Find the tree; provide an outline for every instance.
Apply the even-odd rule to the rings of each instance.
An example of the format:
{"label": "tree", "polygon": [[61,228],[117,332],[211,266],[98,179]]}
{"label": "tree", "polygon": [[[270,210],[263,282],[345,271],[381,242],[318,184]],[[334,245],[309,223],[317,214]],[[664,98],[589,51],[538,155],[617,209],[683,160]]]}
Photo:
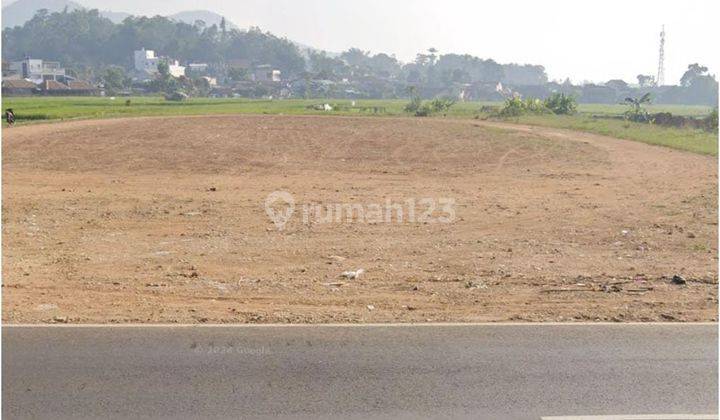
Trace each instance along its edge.
{"label": "tree", "polygon": [[438,50],[434,48],[430,48],[427,50],[428,54],[418,53],[416,57],[415,63],[421,66],[434,66],[438,58]]}
{"label": "tree", "polygon": [[389,77],[396,76],[401,70],[401,66],[397,59],[393,56],[388,55],[384,53],[379,53],[368,59],[368,65],[373,72],[382,77]]}
{"label": "tree", "polygon": [[77,65],[87,65],[96,66],[115,62],[109,59],[110,51],[106,48],[110,39],[114,34],[116,26],[109,20],[101,16],[97,10],[78,9],[71,11],[50,13],[46,10],[39,10],[33,18],[28,21],[22,26],[2,30],[3,41],[2,58],[8,60],[16,60],[28,55],[49,60],[60,61],[68,67],[73,67]]}
{"label": "tree", "polygon": [[605,83],[606,86],[621,91],[625,90],[628,88],[628,84],[624,81],[620,79],[613,79]]}
{"label": "tree", "polygon": [[165,61],[160,61],[157,66],[157,69],[161,78],[166,79],[170,77],[169,66],[167,62]]}
{"label": "tree", "polygon": [[347,65],[344,61],[338,58],[334,58],[329,56],[324,52],[311,51],[309,54],[309,63],[311,71],[315,73],[318,79],[337,80],[345,76],[349,75],[349,69]]}
{"label": "tree", "polygon": [[115,94],[121,91],[127,87],[129,81],[125,72],[123,68],[117,66],[113,66],[105,69],[101,77],[101,78],[106,90],[111,94]]}
{"label": "tree", "polygon": [[247,31],[228,30],[226,21],[224,31],[216,25],[207,26],[203,21],[193,25],[174,21],[163,16],[147,17],[130,16],[118,25],[101,16],[97,10],[78,9],[62,13],[48,13],[46,9],[40,11],[21,27],[7,28],[2,31],[3,43],[2,58],[11,61],[20,59],[27,55],[48,60],[59,61],[67,68],[91,67],[104,68],[110,65],[131,67],[133,51],[143,48],[155,50],[158,54],[182,61],[217,63],[229,59],[243,59],[260,64],[270,64],[290,77],[302,73],[305,69],[305,61],[296,45],[287,40],[253,28]]}
{"label": "tree", "polygon": [[430,48],[428,50],[429,55],[428,53],[429,60],[431,65],[434,65],[437,59],[438,55],[437,56],[438,50],[433,47]]}
{"label": "tree", "polygon": [[706,119],[705,119],[709,129],[717,132],[718,130],[718,107],[716,106],[711,112]]}
{"label": "tree", "polygon": [[502,73],[502,82],[509,84],[527,86],[532,85],[536,86],[545,84],[549,81],[544,66],[525,64],[527,65],[521,65],[512,63],[510,64],[501,65]]}
{"label": "tree", "polygon": [[227,72],[227,77],[231,80],[237,82],[239,81],[250,80],[250,74],[248,69],[244,68],[230,68]]}
{"label": "tree", "polygon": [[718,83],[713,75],[702,75],[701,76],[695,77],[690,84],[690,86],[686,88],[686,93],[685,102],[690,103],[695,103],[709,105],[717,104],[718,98]]}
{"label": "tree", "polygon": [[297,46],[288,40],[262,31],[258,28],[251,28],[247,31],[231,31],[227,45],[223,50],[223,56],[229,59],[245,59],[260,64],[268,64],[282,71],[283,75],[290,77],[300,75],[305,71],[306,63]]}
{"label": "tree", "polygon": [[366,65],[369,58],[369,53],[361,50],[357,48],[351,48],[344,52],[339,57],[349,65],[355,67],[360,67]]}
{"label": "tree", "polygon": [[638,83],[641,88],[654,87],[656,83],[655,81],[655,77],[650,75],[646,75],[638,74],[637,77]]}
{"label": "tree", "polygon": [[698,63],[694,63],[689,65],[687,71],[683,75],[680,82],[683,87],[688,87],[692,85],[693,81],[701,77],[706,75],[708,68],[704,66],[699,65]]}

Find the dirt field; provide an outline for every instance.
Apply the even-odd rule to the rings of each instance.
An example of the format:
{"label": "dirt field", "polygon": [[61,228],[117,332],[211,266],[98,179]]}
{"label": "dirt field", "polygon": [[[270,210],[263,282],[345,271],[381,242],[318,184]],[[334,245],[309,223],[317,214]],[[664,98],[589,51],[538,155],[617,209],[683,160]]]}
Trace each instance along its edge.
{"label": "dirt field", "polygon": [[[470,120],[256,116],[219,116],[72,122],[5,129],[3,135],[3,321],[12,323],[179,322],[187,323],[509,321],[717,321],[717,166],[714,158],[603,137],[550,129],[517,127]],[[365,207],[425,199],[454,199],[455,219],[450,223],[435,222],[438,212],[427,222],[370,219],[302,219],[308,205],[354,204]],[[296,211],[282,231],[266,215],[265,198],[274,191],[286,191],[294,196]],[[362,268],[367,272],[355,279],[341,278],[342,272]],[[686,278],[685,286],[671,283],[674,274]]]}

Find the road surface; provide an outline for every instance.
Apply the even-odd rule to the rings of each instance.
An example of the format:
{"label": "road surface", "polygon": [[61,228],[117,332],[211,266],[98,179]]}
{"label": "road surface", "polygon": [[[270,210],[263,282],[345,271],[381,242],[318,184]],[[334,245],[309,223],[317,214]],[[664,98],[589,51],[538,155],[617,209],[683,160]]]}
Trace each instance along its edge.
{"label": "road surface", "polygon": [[2,378],[2,413],[5,419],[31,418],[428,418],[538,419],[542,416],[674,413],[716,414],[718,402],[717,324],[711,324],[495,325],[355,326],[303,326],[167,327],[155,326],[71,327],[3,327]]}

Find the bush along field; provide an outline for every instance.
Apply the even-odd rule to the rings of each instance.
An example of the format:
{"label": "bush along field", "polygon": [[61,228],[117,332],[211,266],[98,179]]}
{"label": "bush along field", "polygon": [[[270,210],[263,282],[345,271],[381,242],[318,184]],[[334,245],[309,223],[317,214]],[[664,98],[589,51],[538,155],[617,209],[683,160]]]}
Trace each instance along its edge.
{"label": "bush along field", "polygon": [[554,94],[544,101],[533,98],[521,99],[517,97],[508,98],[503,105],[491,111],[488,118],[495,119],[510,120],[518,123],[568,129],[593,133],[704,154],[718,156],[718,109],[706,110],[704,116],[691,107],[686,110],[672,109],[685,115],[674,115],[666,109],[657,106],[654,114],[650,109],[651,95],[647,94],[637,98],[625,98],[625,109],[615,108],[615,113],[604,112],[599,115],[587,112],[578,112],[578,106],[573,97],[562,94]]}
{"label": "bush along field", "polygon": [[[168,100],[163,97],[11,97],[3,99],[3,109],[13,108],[18,124],[84,119],[131,117],[231,114],[340,115],[351,116],[398,117],[402,116],[495,119],[523,124],[537,125],[583,131],[716,156],[718,152],[717,111],[703,106],[658,105],[637,99],[639,104],[629,100],[624,104],[579,104],[570,96],[556,94],[545,100],[510,98],[504,103],[494,102],[461,102],[448,97],[424,101],[413,94],[411,100],[343,100],[321,99],[266,100],[234,98],[192,98],[180,100]],[[644,121],[637,115],[649,117]]]}

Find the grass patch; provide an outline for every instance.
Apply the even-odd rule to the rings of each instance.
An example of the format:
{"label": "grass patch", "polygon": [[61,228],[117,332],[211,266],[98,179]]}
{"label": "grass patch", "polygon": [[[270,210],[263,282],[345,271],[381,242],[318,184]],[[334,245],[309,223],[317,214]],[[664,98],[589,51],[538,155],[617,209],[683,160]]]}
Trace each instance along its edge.
{"label": "grass patch", "polygon": [[692,246],[693,250],[694,251],[699,252],[703,252],[707,251],[707,247],[703,245],[699,244],[696,244]]}
{"label": "grass patch", "polygon": [[532,115],[522,116],[513,120],[525,124],[567,129],[592,133],[678,149],[706,155],[718,156],[718,134],[697,129],[687,129],[666,127],[648,124],[630,122],[623,120],[595,118],[581,114],[574,116],[542,115]]}
{"label": "grass patch", "polygon": [[[712,111],[711,107],[696,105],[664,105],[650,104],[643,107],[651,114],[664,112],[668,112],[674,115],[693,117],[705,117]],[[581,114],[602,115],[621,115],[628,109],[627,105],[621,104],[578,104],[578,110]]]}
{"label": "grass patch", "polygon": [[[279,114],[302,115],[308,114],[327,115],[379,115],[396,116],[407,115],[403,110],[406,100],[360,100],[355,102],[348,100],[325,100],[321,99],[303,100],[271,100],[192,98],[186,101],[178,102],[167,101],[161,97],[104,98],[100,97],[10,97],[3,100],[3,109],[14,108],[19,123],[28,121],[106,118],[140,116],[205,115],[220,114]],[[459,117],[471,117],[477,114],[479,109],[484,103],[473,102],[457,104],[449,111],[448,116]],[[307,108],[319,104],[328,103],[339,109],[329,112]],[[124,104],[129,98],[130,106]]]}

